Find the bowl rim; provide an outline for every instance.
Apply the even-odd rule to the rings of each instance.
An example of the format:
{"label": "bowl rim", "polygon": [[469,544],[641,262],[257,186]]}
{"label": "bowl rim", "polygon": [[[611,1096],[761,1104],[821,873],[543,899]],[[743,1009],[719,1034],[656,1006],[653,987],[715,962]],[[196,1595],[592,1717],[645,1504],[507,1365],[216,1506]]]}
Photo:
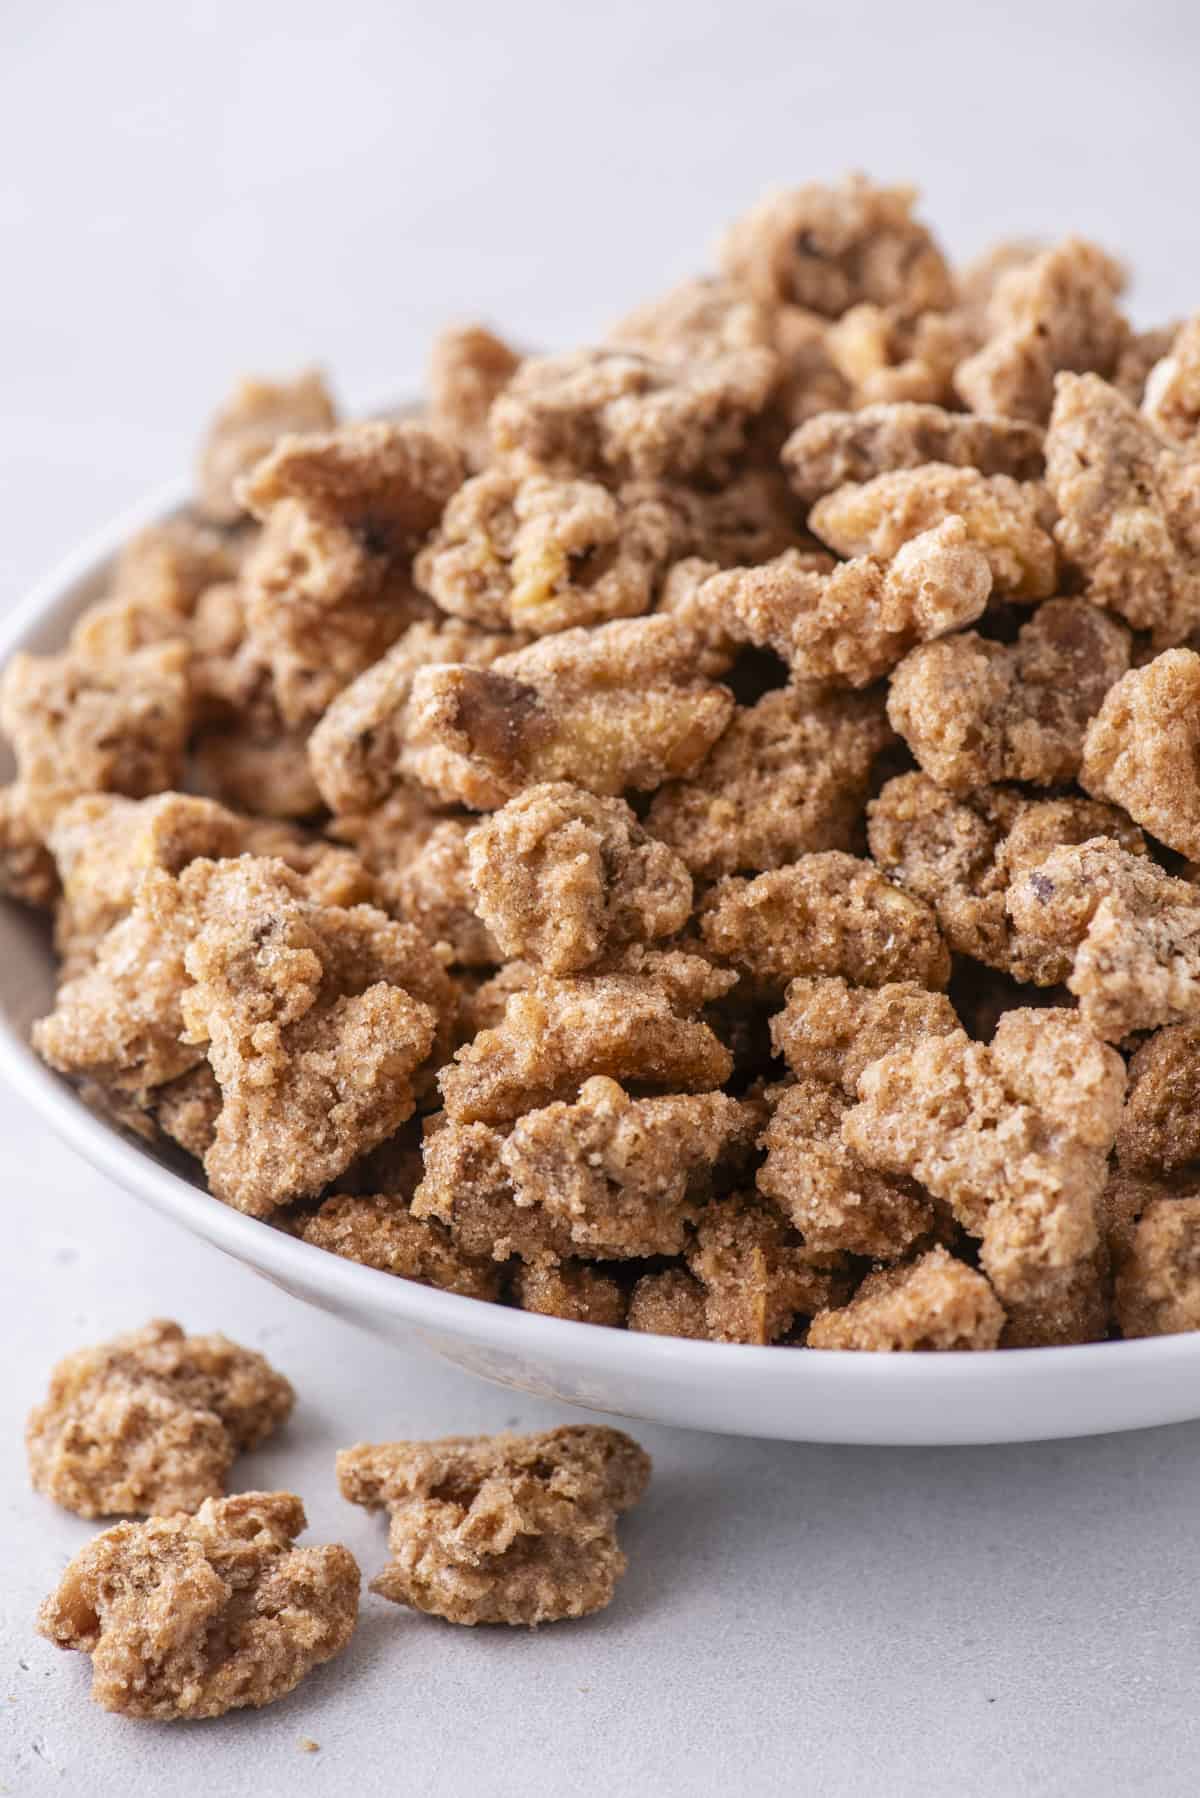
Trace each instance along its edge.
{"label": "bowl rim", "polygon": [[[1055,1371],[1065,1377],[1089,1377],[1103,1368],[1155,1378],[1200,1365],[1200,1332],[1065,1346],[1019,1348],[986,1353],[958,1350],[929,1353],[806,1349],[780,1345],[725,1344],[648,1334],[545,1316],[450,1292],[352,1262],[235,1210],[157,1160],[145,1147],[93,1112],[70,1084],[43,1064],[6,1014],[0,1011],[0,1076],[60,1138],[97,1170],[189,1232],[290,1288],[293,1283],[324,1289],[345,1315],[364,1310],[391,1312],[399,1322],[430,1337],[463,1339],[535,1362],[566,1361],[603,1371],[635,1373],[637,1361],[653,1361],[655,1372],[702,1384],[706,1375],[798,1390],[820,1368],[820,1383],[852,1402],[855,1392],[886,1381],[897,1399],[972,1389],[985,1401],[989,1390],[1031,1391]],[[76,589],[99,578],[122,545],[135,533],[184,509],[190,497],[190,484],[180,479],[159,488],[81,541],[0,618],[0,671],[36,630],[66,621],[84,603]]]}

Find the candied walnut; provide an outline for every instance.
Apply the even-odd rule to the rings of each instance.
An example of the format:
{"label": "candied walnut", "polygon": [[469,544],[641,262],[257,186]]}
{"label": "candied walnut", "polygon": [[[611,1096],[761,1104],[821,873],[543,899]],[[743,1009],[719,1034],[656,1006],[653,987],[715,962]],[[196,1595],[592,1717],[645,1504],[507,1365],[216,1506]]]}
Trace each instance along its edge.
{"label": "candied walnut", "polygon": [[1030,940],[1012,926],[1005,903],[1009,883],[1060,846],[1078,844],[1100,835],[1114,837],[1131,855],[1144,853],[1143,835],[1117,808],[1079,797],[1033,800],[1008,787],[985,788],[957,799],[925,774],[913,773],[889,781],[868,809],[870,853],[883,870],[909,892],[932,907],[950,950],[1040,986],[1053,986],[1067,979],[1075,948],[1046,941],[1044,934]]}
{"label": "candied walnut", "polygon": [[624,1432],[597,1426],[567,1426],[537,1434],[447,1438],[440,1441],[359,1445],[338,1453],[338,1480],[343,1497],[372,1511],[388,1509],[390,1561],[370,1589],[391,1601],[462,1624],[499,1623],[530,1626],[589,1614],[608,1605],[627,1563],[614,1535],[616,1518],[643,1497],[652,1471],[649,1457]]}
{"label": "candied walnut", "polygon": [[1163,435],[1180,443],[1200,448],[1200,313],[1181,326],[1168,349],[1149,371],[1142,400],[1142,411]]}
{"label": "candied walnut", "polygon": [[757,646],[771,649],[789,665],[794,678],[865,687],[877,681],[917,645],[976,620],[986,607],[992,584],[987,557],[974,546],[962,518],[949,517],[901,545],[890,564],[865,556],[838,565],[828,573],[813,571],[807,557],[791,550],[764,565],[715,574],[706,582],[714,608],[728,617],[730,631]]}
{"label": "candied walnut", "polygon": [[933,914],[924,903],[890,883],[872,864],[839,851],[810,855],[793,864],[752,878],[726,877],[711,890],[700,918],[701,935],[709,951],[744,974],[759,989],[779,992],[798,975],[842,975],[854,985],[878,987],[895,980],[913,979],[928,987],[944,988],[950,975],[950,959]]}
{"label": "candied walnut", "polygon": [[880,695],[830,692],[813,685],[795,684],[768,692],[752,706],[738,708],[724,733],[691,779],[663,786],[655,796],[646,821],[651,832],[671,847],[695,876],[709,879],[738,871],[777,868],[815,851],[852,849],[865,807],[873,765],[892,740]]}
{"label": "candied walnut", "polygon": [[174,1322],[155,1320],[141,1330],[67,1356],[52,1370],[48,1399],[33,1409],[25,1431],[33,1487],[83,1517],[195,1511],[205,1498],[220,1497],[236,1454],[257,1446],[286,1422],[294,1403],[294,1389],[261,1356],[218,1335],[188,1337]]}
{"label": "candied walnut", "polygon": [[514,1255],[529,1265],[559,1262],[573,1253],[568,1225],[535,1206],[517,1206],[510,1176],[501,1158],[505,1140],[502,1132],[478,1121],[465,1123],[440,1114],[427,1122],[423,1147],[424,1173],[412,1199],[412,1216],[420,1220],[434,1220],[447,1228],[457,1249],[468,1256],[504,1262]]}
{"label": "candied walnut", "polygon": [[155,1516],[142,1523],[122,1523],[102,1533],[76,1555],[38,1614],[38,1631],[62,1648],[82,1650],[93,1658],[92,1697],[106,1709],[136,1718],[163,1720],[215,1717],[239,1707],[261,1708],[293,1690],[308,1673],[344,1649],[356,1625],[360,1578],[355,1558],[342,1546],[296,1547],[293,1540],[307,1526],[303,1503],[289,1492],[256,1492],[205,1501],[196,1515]]}
{"label": "candied walnut", "polygon": [[380,660],[354,680],[331,704],[309,738],[308,758],[321,796],[334,814],[366,812],[383,803],[403,777],[404,745],[409,722],[409,703],[415,676],[420,669],[443,663],[483,668],[522,645],[526,639],[507,633],[484,633],[456,620],[434,623],[426,621],[414,623]]}
{"label": "candied walnut", "polygon": [[446,328],[434,339],[429,358],[427,381],[430,422],[459,449],[468,467],[478,470],[489,460],[488,417],[493,402],[507,386],[523,360],[519,354],[484,325],[471,324]]}
{"label": "candied walnut", "polygon": [[1125,1076],[1120,1056],[1098,1042],[1076,1013],[1058,1010],[1013,1010],[1002,1016],[990,1045],[971,1042],[961,1030],[892,1051],[867,1067],[859,1082],[860,1103],[845,1116],[842,1139],[868,1166],[913,1178],[949,1205],[964,1229],[982,1238],[981,1265],[1003,1300],[1034,1297],[1065,1268],[1094,1252],[1097,1241],[1095,1206],[1105,1182],[1105,1164],[1120,1118]]}
{"label": "candied walnut", "polygon": [[850,308],[826,333],[825,346],[831,361],[848,385],[852,405],[896,402],[945,404],[954,400],[953,377],[957,363],[975,347],[975,337],[966,318],[958,313],[926,311],[913,318],[893,309],[865,302]]}
{"label": "candied walnut", "polygon": [[1131,670],[1112,686],[1089,725],[1084,744],[1081,784],[1098,798],[1112,800],[1163,843],[1194,860],[1200,859],[1200,655],[1189,649],[1167,650],[1143,667]]}
{"label": "candied walnut", "polygon": [[242,378],[214,417],[200,451],[197,470],[197,507],[203,516],[221,524],[236,523],[245,513],[237,490],[243,478],[273,449],[279,438],[291,433],[321,432],[335,426],[337,409],[320,371],[309,369],[290,381],[277,382],[252,376]]}
{"label": "candied walnut", "polygon": [[[186,515],[178,515],[146,528],[129,540],[118,555],[108,595],[86,609],[72,628],[69,650],[86,663],[115,663],[142,648],[174,638],[185,638],[196,648],[200,634],[199,617],[211,592],[232,586],[241,562],[241,546],[231,542],[227,535],[199,524]],[[188,670],[194,698],[199,698],[195,657]]]}
{"label": "candied walnut", "polygon": [[958,1018],[948,998],[911,980],[889,983],[874,989],[852,986],[839,976],[795,979],[787,986],[785,1008],[771,1019],[770,1034],[775,1054],[782,1056],[800,1082],[816,1081],[855,1096],[859,1077],[867,1065],[891,1050],[913,1045],[927,1036],[947,1035],[957,1029]]}
{"label": "candied walnut", "polygon": [[557,1264],[521,1264],[514,1277],[513,1288],[517,1304],[522,1310],[575,1322],[621,1327],[626,1319],[626,1295],[616,1281],[584,1263],[568,1261]]}
{"label": "candied walnut", "polygon": [[892,559],[906,543],[952,518],[960,518],[966,526],[967,542],[987,558],[996,592],[1026,602],[1048,597],[1055,591],[1057,566],[1054,543],[1046,527],[1045,494],[1037,483],[1016,481],[1006,474],[984,475],[976,469],[931,462],[918,467],[895,469],[861,483],[848,482],[820,498],[809,513],[809,526],[819,539],[843,556]]}
{"label": "candied walnut", "polygon": [[773,352],[754,346],[684,363],[659,361],[634,351],[608,346],[528,359],[493,406],[489,422],[493,451],[553,474],[656,481],[667,477],[725,479],[745,447],[748,427],[768,402],[779,369]]}
{"label": "candied walnut", "polygon": [[403,762],[406,771],[441,800],[487,811],[502,805],[528,785],[547,780],[568,780],[604,796],[629,789],[651,790],[669,779],[686,777],[697,767],[729,722],[735,702],[726,688],[694,677],[691,634],[668,615],[561,632],[520,651],[500,657],[489,669],[437,665],[419,670],[413,682]]}
{"label": "candied walnut", "polygon": [[1180,328],[1179,322],[1175,322],[1133,333],[1117,361],[1115,369],[1110,379],[1113,386],[1134,404],[1140,406],[1145,403],[1147,381],[1156,364],[1168,356]]}
{"label": "candied walnut", "polygon": [[1146,1205],[1132,1231],[1127,1248],[1119,1259],[1115,1283],[1115,1316],[1122,1334],[1126,1339],[1200,1330],[1200,1196],[1155,1199]]}
{"label": "candied walnut", "polygon": [[444,610],[489,628],[523,630],[539,637],[559,630],[645,613],[651,606],[667,566],[688,546],[685,510],[665,489],[648,484],[626,485],[615,493],[593,481],[558,479],[502,465],[468,480],[448,503],[440,526],[415,561],[415,579]]}
{"label": "candied walnut", "polygon": [[692,880],[676,853],[647,833],[623,799],[598,797],[561,781],[529,788],[472,831],[468,840],[470,872],[478,910],[506,957],[524,957],[555,975],[570,974],[594,963],[612,947],[676,934],[686,924],[692,905]]}
{"label": "candied walnut", "polygon": [[[1034,1296],[1020,1300],[1006,1299],[1006,1320],[999,1346],[1004,1349],[1032,1347],[1065,1346],[1105,1340],[1109,1334],[1112,1294],[1111,1261],[1103,1226],[1095,1251],[1044,1282]],[[1104,1206],[1098,1205],[1098,1222]]]}
{"label": "candied walnut", "polygon": [[705,1287],[701,1282],[684,1268],[672,1267],[658,1273],[643,1276],[636,1284],[629,1300],[626,1323],[630,1331],[696,1339],[708,1339]]}
{"label": "candied walnut", "polygon": [[11,658],[0,684],[0,726],[13,744],[24,810],[32,827],[43,834],[63,806],[83,792],[115,792],[138,798],[177,785],[190,722],[186,644],[174,640],[145,647],[115,663],[90,662],[73,653],[43,657],[22,653]]}
{"label": "candied walnut", "polygon": [[455,964],[471,967],[493,967],[504,958],[488,925],[476,914],[468,847],[475,823],[474,819],[446,818],[433,823],[422,846],[408,862],[389,867],[382,885],[387,907],[393,914],[415,925],[430,942],[447,944]]}
{"label": "candied walnut", "polygon": [[987,1350],[997,1348],[1006,1314],[986,1279],[938,1246],[908,1265],[880,1270],[867,1276],[849,1304],[817,1315],[808,1329],[808,1346],[816,1349],[887,1352]]}
{"label": "candied walnut", "polygon": [[805,307],[783,304],[771,308],[773,343],[781,362],[781,377],[773,401],[758,430],[766,436],[766,446],[774,452],[790,431],[803,421],[822,412],[847,406],[852,398],[847,383],[834,364],[829,352],[829,320]]}
{"label": "candied walnut", "polygon": [[705,1332],[711,1340],[762,1345],[776,1341],[790,1330],[797,1316],[810,1316],[832,1303],[839,1283],[836,1275],[814,1264],[815,1258],[777,1210],[753,1194],[737,1193],[711,1201],[702,1213],[687,1259],[688,1268],[704,1289]]}
{"label": "candied walnut", "polygon": [[1060,515],[1054,531],[1063,557],[1082,571],[1091,602],[1122,615],[1136,630],[1151,632],[1156,648],[1180,644],[1200,627],[1200,477],[1196,458],[1164,440],[1128,399],[1094,375],[1060,376],[1046,440],[1046,482]]}
{"label": "candied walnut", "polygon": [[155,1088],[148,1096],[148,1112],[159,1130],[196,1159],[203,1160],[213,1142],[222,1101],[221,1091],[207,1061],[202,1061],[189,1072]]}
{"label": "candied walnut", "polygon": [[1082,599],[1054,599],[1042,604],[1011,645],[997,642],[970,631],[914,649],[892,674],[887,715],[925,772],[957,794],[995,782],[1011,780],[1046,786],[1070,782],[1080,770],[1086,730],[1111,689],[1129,669],[1130,637],[1122,625]]}
{"label": "candied walnut", "polygon": [[1078,237],[1069,238],[1005,273],[997,282],[987,307],[988,340],[976,354],[958,365],[954,383],[968,407],[977,412],[1044,421],[1050,412],[1056,372],[1112,374],[1130,338],[1130,326],[1116,303],[1126,281],[1121,265],[1096,246]]}
{"label": "candied walnut", "polygon": [[688,1222],[694,1221],[715,1187],[749,1158],[758,1123],[754,1109],[719,1092],[634,1099],[614,1080],[595,1076],[583,1083],[575,1103],[560,1102],[520,1117],[499,1153],[519,1207],[535,1206],[566,1227],[575,1253],[595,1258],[614,1259],[680,1254],[685,1248]]}
{"label": "candied walnut", "polygon": [[321,808],[321,798],[307,763],[304,732],[282,729],[275,718],[251,716],[241,723],[206,731],[193,745],[194,762],[204,790],[233,810],[279,820],[307,819]]}
{"label": "candied walnut", "polygon": [[781,458],[793,490],[807,506],[846,483],[865,483],[882,474],[932,463],[974,468],[986,476],[1002,474],[1023,482],[1037,478],[1042,472],[1042,432],[1035,426],[1018,420],[948,412],[937,405],[910,403],[872,404],[855,411],[827,411],[803,423],[786,442]]}
{"label": "candied walnut", "polygon": [[469,1297],[492,1300],[498,1296],[499,1276],[492,1258],[464,1253],[438,1221],[416,1219],[402,1196],[378,1194],[360,1195],[338,1193],[326,1199],[315,1213],[298,1221],[296,1232],[303,1241],[370,1268]]}
{"label": "candied walnut", "polygon": [[672,365],[714,360],[724,354],[751,347],[773,347],[773,309],[760,303],[736,283],[712,275],[688,278],[662,295],[636,308],[606,334],[609,344],[635,351]]}
{"label": "candied walnut", "polygon": [[0,788],[0,894],[40,909],[50,909],[54,904],[60,890],[56,865],[30,815],[22,788],[16,784]]}
{"label": "candied walnut", "polygon": [[271,671],[275,697],[286,725],[312,724],[342,689],[378,659],[423,608],[411,581],[411,559],[464,477],[459,454],[429,429],[410,421],[397,424],[370,422],[344,426],[334,432],[285,437],[242,484],[241,497],[265,527],[246,570],[247,620],[255,650]]}
{"label": "candied walnut", "polygon": [[816,183],[769,193],[729,229],[720,248],[722,272],[765,303],[789,302],[834,319],[861,301],[913,314],[948,307],[954,298],[951,274],[929,231],[912,216],[917,193],[910,187],[880,188],[858,173],[833,186]]}
{"label": "candied walnut", "polygon": [[778,1091],[761,1143],[767,1157],[757,1176],[757,1186],[802,1234],[807,1249],[818,1254],[850,1253],[884,1261],[896,1260],[929,1231],[933,1221],[933,1204],[914,1182],[902,1176],[892,1177],[865,1166],[842,1141],[841,1124],[851,1102],[843,1093],[817,1080],[802,1080]]}
{"label": "candied walnut", "polygon": [[706,1092],[722,1086],[732,1070],[731,1056],[695,1010],[726,992],[733,980],[698,957],[680,956],[694,969],[695,982],[691,992],[651,973],[602,973],[563,981],[540,975],[509,998],[502,1020],[460,1049],[439,1077],[447,1113],[459,1121],[503,1121],[558,1099],[573,1097],[583,1080],[598,1074],[652,1089],[681,1092]]}
{"label": "candied walnut", "polygon": [[1173,1172],[1200,1158],[1200,1024],[1170,1026],[1157,1031],[1137,1049],[1129,1064],[1126,1103],[1116,1141],[1118,1159],[1122,1167],[1145,1173]]}

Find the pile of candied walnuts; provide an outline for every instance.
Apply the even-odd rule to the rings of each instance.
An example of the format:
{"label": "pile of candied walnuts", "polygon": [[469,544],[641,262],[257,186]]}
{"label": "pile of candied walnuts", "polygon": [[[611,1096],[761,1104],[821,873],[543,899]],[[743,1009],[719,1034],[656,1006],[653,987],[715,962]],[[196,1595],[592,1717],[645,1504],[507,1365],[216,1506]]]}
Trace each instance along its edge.
{"label": "pile of candied walnuts", "polygon": [[588,350],[524,356],[478,326],[438,340],[422,417],[340,424],[320,379],[242,384],[209,430],[191,510],[133,540],[61,655],[14,660],[0,702],[19,771],[0,808],[0,859],[8,892],[52,912],[63,982],[35,1046],[122,1126],[197,1156],[216,1197],[333,1252],[402,1277],[560,1317],[697,1338],[849,1349],[937,1349],[1056,1344],[1200,1328],[1200,651],[1200,321],[1137,333],[1121,309],[1122,269],[1092,243],[1008,244],[954,273],[902,189],[854,179],[771,195],[725,234],[718,269],[640,307]]}

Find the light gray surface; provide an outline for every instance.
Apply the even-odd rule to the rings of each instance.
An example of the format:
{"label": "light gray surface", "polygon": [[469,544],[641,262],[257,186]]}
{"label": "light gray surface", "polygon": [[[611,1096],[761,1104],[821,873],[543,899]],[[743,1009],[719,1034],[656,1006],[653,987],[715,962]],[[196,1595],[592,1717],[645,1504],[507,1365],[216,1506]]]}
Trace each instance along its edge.
{"label": "light gray surface", "polygon": [[[1200,291],[1194,188],[1196,27],[1178,6],[932,7],[613,2],[589,18],[564,6],[226,5],[84,7],[9,0],[0,11],[0,396],[5,581],[12,594],[87,530],[183,464],[196,423],[236,369],[326,359],[351,403],[411,388],[429,328],[446,313],[486,313],[528,342],[569,342],[694,263],[715,227],[768,182],[859,167],[919,181],[948,243],[965,254],[993,235],[1078,226],[1125,250],[1140,269],[1139,316],[1185,310]],[[186,1728],[127,1725],[87,1706],[85,1667],[32,1637],[31,1610],[90,1529],[29,1496],[15,1442],[55,1355],[159,1312],[263,1346],[298,1383],[303,1404],[286,1439],[238,1469],[240,1480],[293,1483],[306,1497],[315,1534],[347,1540],[370,1571],[382,1558],[382,1529],[337,1501],[332,1451],[355,1437],[538,1424],[564,1414],[373,1346],[152,1219],[75,1163],[0,1095],[0,1159],[8,1224],[0,1276],[0,1522],[0,1789],[8,1793],[553,1793],[743,1792],[1065,1794],[1194,1792],[1197,1778],[1195,1571],[1200,1427],[1042,1448],[899,1453],[754,1445],[641,1428],[660,1470],[649,1501],[625,1526],[632,1571],[604,1618],[531,1636],[456,1631],[369,1600],[349,1653],[272,1712]]]}

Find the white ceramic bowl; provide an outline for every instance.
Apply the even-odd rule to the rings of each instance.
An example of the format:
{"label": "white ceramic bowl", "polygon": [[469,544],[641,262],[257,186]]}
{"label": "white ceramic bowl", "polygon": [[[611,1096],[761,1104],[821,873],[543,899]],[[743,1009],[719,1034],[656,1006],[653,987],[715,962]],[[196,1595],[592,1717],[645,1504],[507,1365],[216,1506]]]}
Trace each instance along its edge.
{"label": "white ceramic bowl", "polygon": [[[424,1347],[485,1378],[599,1411],[730,1433],[822,1442],[934,1445],[1016,1441],[1121,1430],[1200,1417],[1200,1333],[1144,1341],[986,1354],[878,1355],[719,1345],[649,1336],[550,1319],[442,1292],[344,1261],[231,1210],[207,1194],[176,1160],[124,1135],[89,1112],[67,1083],[42,1066],[26,1044],[31,1021],[49,1007],[54,964],[45,924],[19,906],[0,902],[0,1075],[23,1095],[39,1123],[59,1135],[115,1184],[294,1294],[399,1345]],[[21,647],[41,653],[60,648],[76,615],[101,592],[112,556],[129,535],[179,506],[183,493],[173,490],[125,517],[69,559],[0,625],[0,661]]]}

